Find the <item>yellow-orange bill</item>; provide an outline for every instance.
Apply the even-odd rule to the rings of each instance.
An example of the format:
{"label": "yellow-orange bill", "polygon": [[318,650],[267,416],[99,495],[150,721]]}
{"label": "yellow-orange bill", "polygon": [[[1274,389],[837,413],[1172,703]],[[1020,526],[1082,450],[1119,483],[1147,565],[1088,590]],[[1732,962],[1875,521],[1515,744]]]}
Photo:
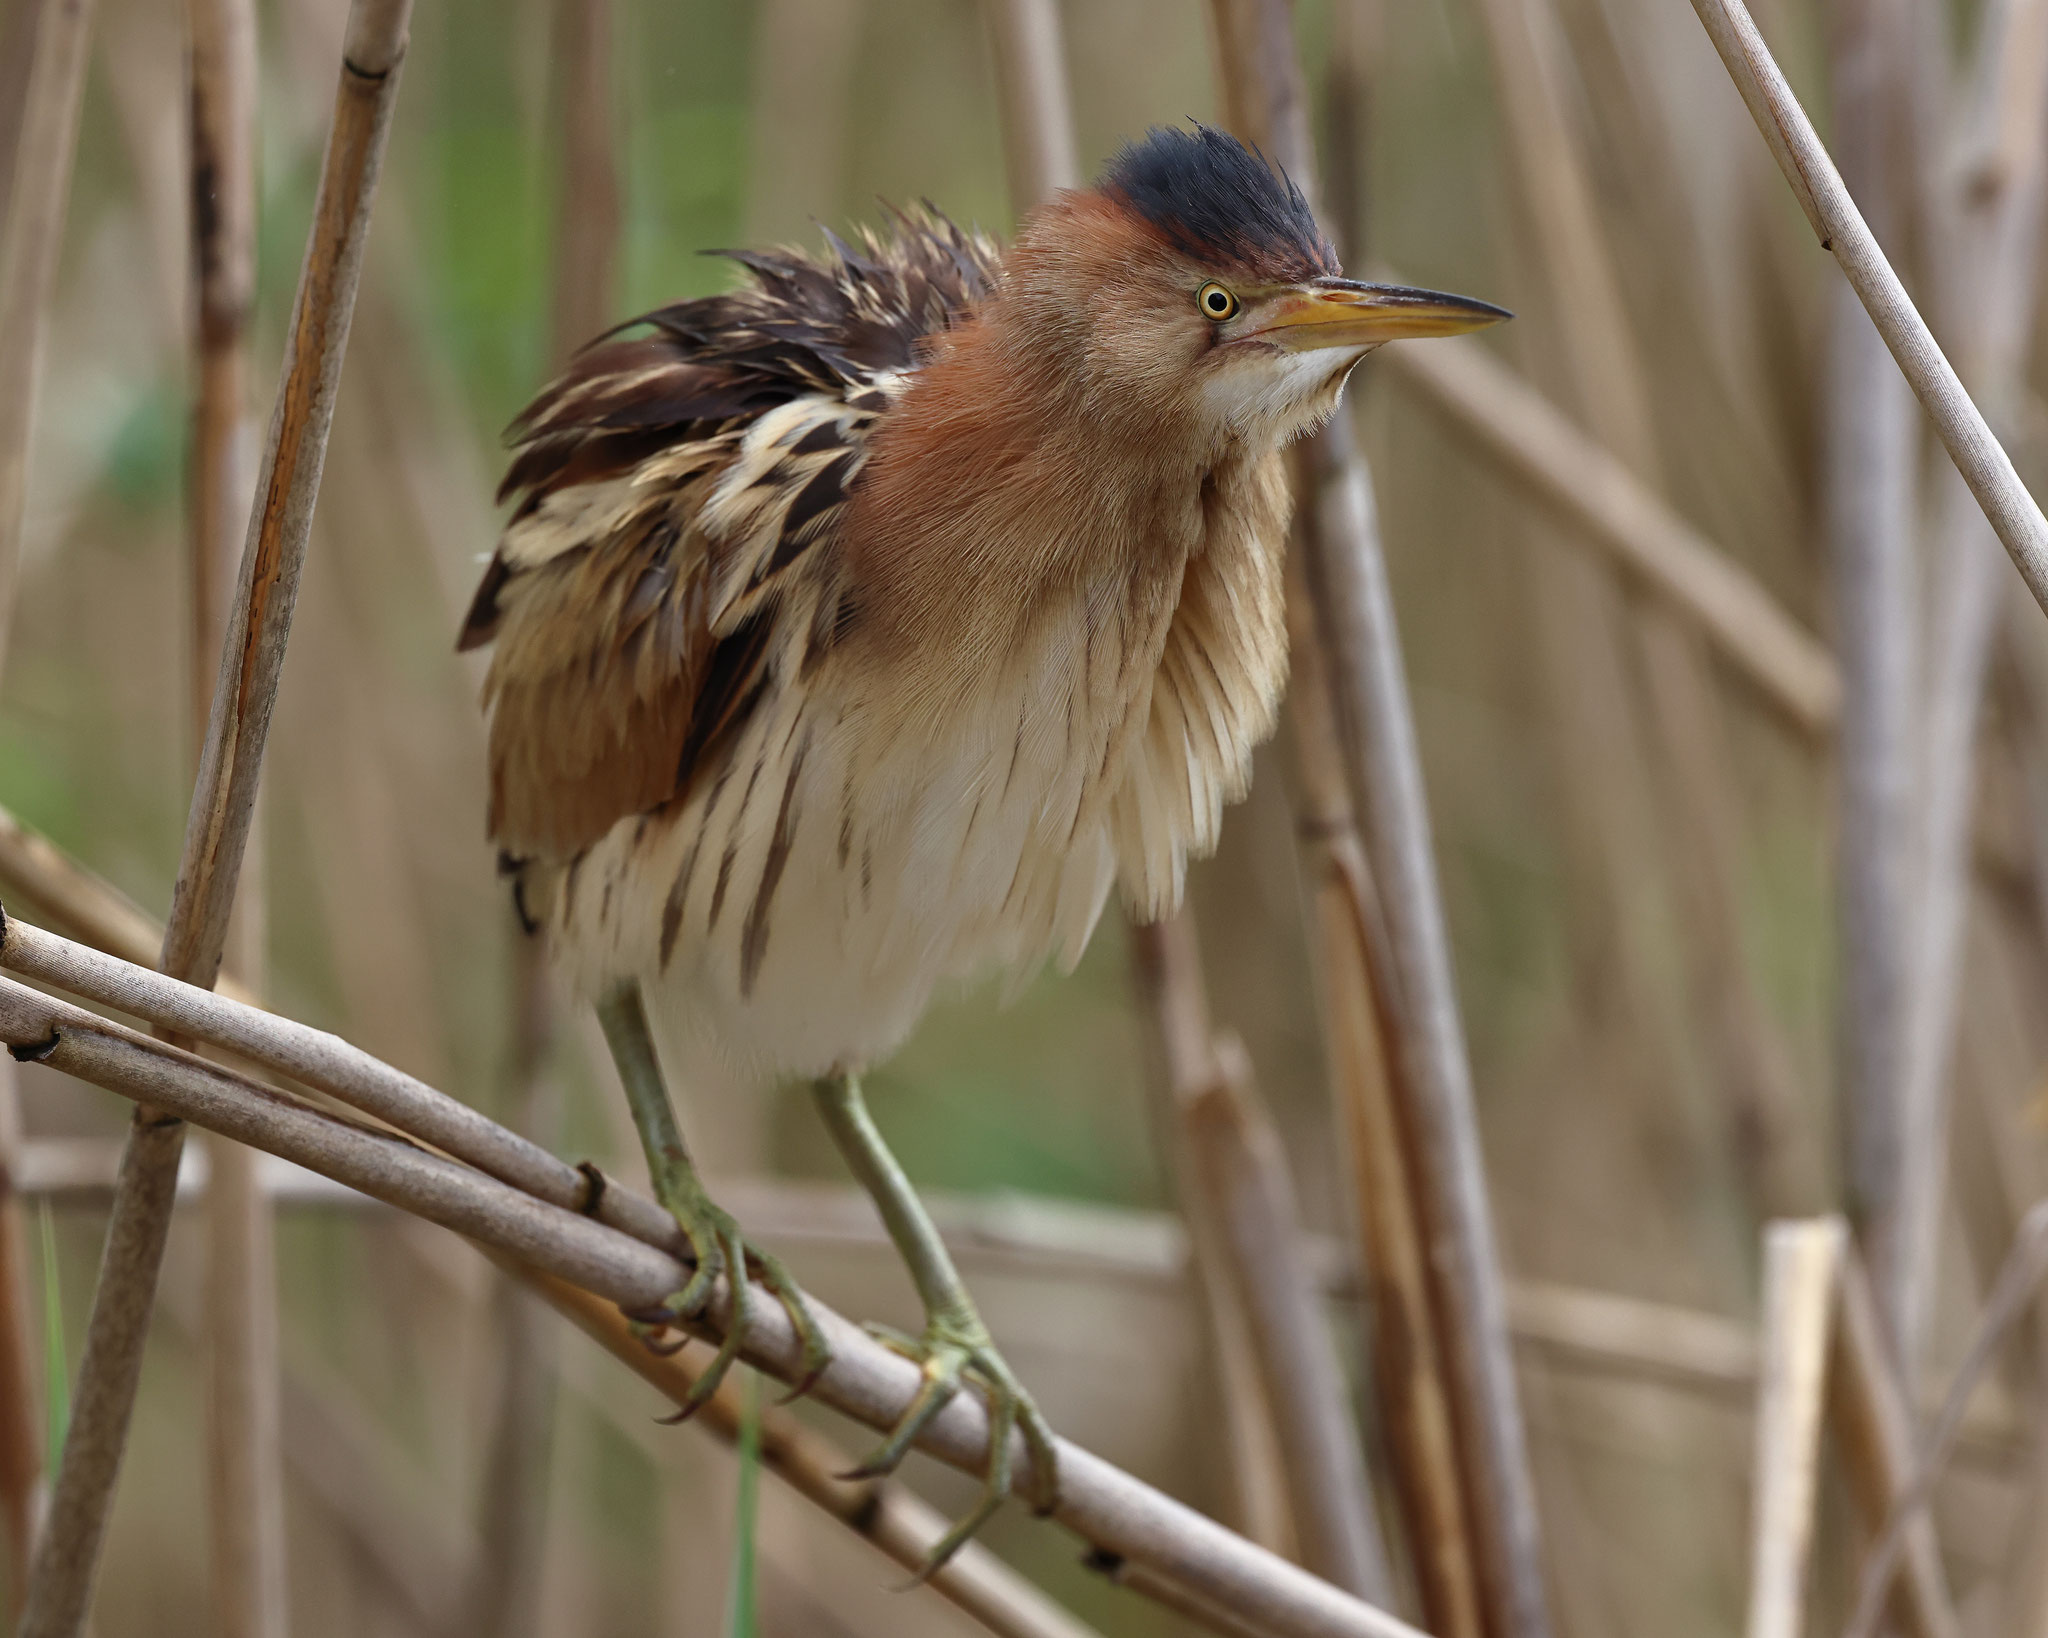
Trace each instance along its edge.
{"label": "yellow-orange bill", "polygon": [[1506,309],[1472,298],[1424,289],[1337,279],[1322,279],[1274,294],[1247,315],[1253,322],[1244,332],[1294,350],[1370,346],[1392,341],[1454,335],[1487,327],[1513,317]]}

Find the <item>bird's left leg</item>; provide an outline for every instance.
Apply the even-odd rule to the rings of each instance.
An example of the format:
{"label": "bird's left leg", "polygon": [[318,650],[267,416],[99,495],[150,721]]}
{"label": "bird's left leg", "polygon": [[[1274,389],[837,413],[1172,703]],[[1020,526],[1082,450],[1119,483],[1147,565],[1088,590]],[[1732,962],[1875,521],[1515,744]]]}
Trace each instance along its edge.
{"label": "bird's left leg", "polygon": [[779,1260],[746,1242],[735,1220],[710,1199],[689,1157],[661,1072],[640,988],[631,980],[611,988],[596,1008],[624,1088],[644,1151],[657,1200],[677,1219],[696,1257],[696,1269],[683,1289],[658,1312],[655,1329],[698,1314],[721,1273],[728,1279],[731,1301],[727,1329],[717,1354],[678,1407],[679,1418],[690,1415],[712,1396],[738,1354],[744,1336],[750,1299],[750,1270],[783,1305],[803,1346],[804,1374],[793,1392],[802,1393],[830,1362],[830,1349],[792,1276]]}
{"label": "bird's left leg", "polygon": [[821,1111],[852,1172],[871,1195],[925,1305],[927,1323],[919,1339],[877,1333],[920,1364],[924,1376],[918,1393],[883,1445],[855,1470],[858,1477],[889,1472],[899,1463],[921,1431],[950,1401],[965,1376],[977,1381],[989,1400],[990,1446],[982,1500],[932,1549],[924,1575],[942,1565],[997,1509],[1010,1490],[1010,1434],[1020,1427],[1032,1460],[1032,1501],[1043,1512],[1057,1501],[1057,1454],[1051,1429],[996,1347],[924,1206],[871,1119],[855,1075],[843,1072],[814,1084]]}

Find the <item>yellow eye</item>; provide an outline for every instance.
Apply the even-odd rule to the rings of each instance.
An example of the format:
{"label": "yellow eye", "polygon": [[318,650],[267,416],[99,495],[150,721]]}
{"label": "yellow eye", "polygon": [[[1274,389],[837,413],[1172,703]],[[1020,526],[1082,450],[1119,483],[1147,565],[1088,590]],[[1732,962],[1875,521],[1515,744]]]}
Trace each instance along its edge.
{"label": "yellow eye", "polygon": [[1199,310],[1209,319],[1217,321],[1227,320],[1239,310],[1239,302],[1235,295],[1223,285],[1213,281],[1204,285],[1197,293],[1196,299]]}

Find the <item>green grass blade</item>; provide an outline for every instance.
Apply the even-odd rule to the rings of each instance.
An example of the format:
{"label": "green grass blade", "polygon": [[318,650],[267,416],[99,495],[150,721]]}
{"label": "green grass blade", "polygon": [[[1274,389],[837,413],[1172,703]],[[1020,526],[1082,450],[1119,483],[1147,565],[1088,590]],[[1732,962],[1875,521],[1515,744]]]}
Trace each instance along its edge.
{"label": "green grass blade", "polygon": [[728,1638],[758,1638],[756,1548],[760,1459],[760,1380],[757,1372],[743,1368],[743,1410],[738,1448],[739,1474],[736,1502],[735,1538],[729,1603]]}
{"label": "green grass blade", "polygon": [[40,1207],[40,1220],[47,1427],[45,1469],[54,1473],[68,1433],[70,1391],[61,1292],[53,1217],[47,1201]]}

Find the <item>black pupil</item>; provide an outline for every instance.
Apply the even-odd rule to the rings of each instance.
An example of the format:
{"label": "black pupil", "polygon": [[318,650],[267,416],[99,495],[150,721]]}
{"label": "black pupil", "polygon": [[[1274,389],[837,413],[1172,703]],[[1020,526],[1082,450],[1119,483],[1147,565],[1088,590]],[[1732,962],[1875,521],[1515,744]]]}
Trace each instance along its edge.
{"label": "black pupil", "polygon": [[1212,290],[1207,297],[1207,304],[1211,312],[1221,314],[1227,310],[1228,298],[1226,294],[1219,290]]}

